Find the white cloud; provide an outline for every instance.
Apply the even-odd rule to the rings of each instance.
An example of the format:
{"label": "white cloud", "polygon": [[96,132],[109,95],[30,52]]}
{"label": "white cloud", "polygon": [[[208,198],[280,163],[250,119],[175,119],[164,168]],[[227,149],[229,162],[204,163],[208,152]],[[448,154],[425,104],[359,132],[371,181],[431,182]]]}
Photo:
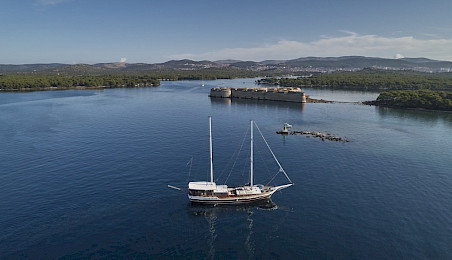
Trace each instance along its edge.
{"label": "white cloud", "polygon": [[404,58],[404,55],[403,55],[399,53],[398,53],[393,57],[396,59],[400,59]]}
{"label": "white cloud", "polygon": [[123,57],[124,58],[120,58],[120,62],[123,63],[124,63],[128,60],[127,59]]}
{"label": "white cloud", "polygon": [[452,39],[418,39],[411,36],[399,37],[387,37],[375,35],[360,35],[356,33],[348,31],[340,31],[346,34],[344,36],[334,37],[329,37],[323,36],[319,40],[308,42],[281,40],[275,43],[265,44],[259,47],[245,48],[228,48],[216,51],[197,54],[181,54],[171,55],[169,59],[183,59],[185,58],[199,60],[209,60],[232,59],[249,60],[260,61],[268,59],[291,59],[300,57],[315,56],[321,57],[358,55],[362,56],[392,58],[394,53],[399,53],[403,51],[405,57],[424,57],[434,59],[452,61]]}

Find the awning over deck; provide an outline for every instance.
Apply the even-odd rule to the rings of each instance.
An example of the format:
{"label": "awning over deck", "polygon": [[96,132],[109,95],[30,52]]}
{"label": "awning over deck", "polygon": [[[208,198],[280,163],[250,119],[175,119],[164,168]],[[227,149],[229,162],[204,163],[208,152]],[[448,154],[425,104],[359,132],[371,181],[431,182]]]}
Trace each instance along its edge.
{"label": "awning over deck", "polygon": [[215,190],[216,188],[216,183],[214,182],[200,181],[202,182],[189,182],[189,189],[192,190],[203,190],[201,191]]}

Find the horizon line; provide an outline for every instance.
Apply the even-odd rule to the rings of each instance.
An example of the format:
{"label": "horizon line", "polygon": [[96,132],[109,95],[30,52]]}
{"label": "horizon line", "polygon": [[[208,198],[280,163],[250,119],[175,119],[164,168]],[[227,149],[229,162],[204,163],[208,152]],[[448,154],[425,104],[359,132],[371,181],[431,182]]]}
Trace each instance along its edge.
{"label": "horizon line", "polygon": [[209,60],[205,59],[201,60],[187,59],[189,58],[181,59],[172,59],[161,62],[136,62],[116,61],[104,62],[104,61],[92,63],[78,62],[80,63],[52,62],[26,63],[1,63],[0,65],[12,66],[29,65],[59,64],[68,65],[85,65],[108,64],[146,64],[150,65],[155,64],[161,64],[173,61],[182,61],[184,60],[196,62],[203,62],[205,61],[215,63],[222,61],[247,62],[256,62],[256,63],[268,61],[279,61],[283,62],[300,59],[317,58],[323,59],[334,58],[344,58],[351,57],[370,58],[377,59],[396,60],[419,59],[424,59],[432,61],[441,62],[452,62],[447,60],[440,60],[423,57],[397,57],[389,58],[369,56],[355,55],[345,55],[343,56],[309,56],[301,57],[290,59],[268,59],[259,61],[253,60],[245,60],[229,59]]}

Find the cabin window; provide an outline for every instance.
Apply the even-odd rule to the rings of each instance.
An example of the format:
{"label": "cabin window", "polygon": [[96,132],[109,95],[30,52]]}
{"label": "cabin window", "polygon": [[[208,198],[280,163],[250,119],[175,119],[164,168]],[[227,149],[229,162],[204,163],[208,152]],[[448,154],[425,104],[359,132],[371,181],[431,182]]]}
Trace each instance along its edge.
{"label": "cabin window", "polygon": [[189,195],[194,196],[211,196],[213,193],[213,191],[209,190],[210,191],[202,190],[196,190],[190,189],[189,191]]}

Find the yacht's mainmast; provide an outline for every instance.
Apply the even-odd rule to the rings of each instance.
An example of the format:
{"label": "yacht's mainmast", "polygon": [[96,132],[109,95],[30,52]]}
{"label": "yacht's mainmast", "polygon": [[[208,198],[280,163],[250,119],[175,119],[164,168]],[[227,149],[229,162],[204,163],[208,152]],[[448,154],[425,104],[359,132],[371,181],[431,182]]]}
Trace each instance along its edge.
{"label": "yacht's mainmast", "polygon": [[250,163],[250,186],[253,187],[253,120],[251,120],[251,132],[250,137],[251,135],[251,142]]}
{"label": "yacht's mainmast", "polygon": [[209,116],[209,132],[210,154],[210,182],[214,182],[213,175],[213,158],[212,141],[212,129],[211,116]]}

